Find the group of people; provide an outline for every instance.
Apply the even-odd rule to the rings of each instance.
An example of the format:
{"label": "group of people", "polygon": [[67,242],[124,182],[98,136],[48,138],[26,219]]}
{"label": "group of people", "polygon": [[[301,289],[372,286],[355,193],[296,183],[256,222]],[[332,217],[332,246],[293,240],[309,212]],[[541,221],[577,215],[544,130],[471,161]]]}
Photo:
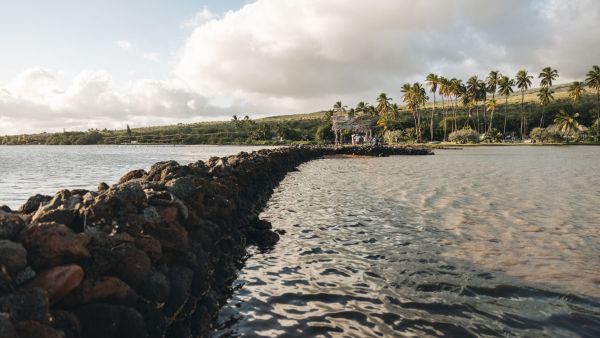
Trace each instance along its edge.
{"label": "group of people", "polygon": [[352,145],[360,145],[364,144],[377,145],[381,144],[381,140],[377,137],[370,137],[370,138],[365,135],[359,134],[353,134],[352,133],[351,138]]}

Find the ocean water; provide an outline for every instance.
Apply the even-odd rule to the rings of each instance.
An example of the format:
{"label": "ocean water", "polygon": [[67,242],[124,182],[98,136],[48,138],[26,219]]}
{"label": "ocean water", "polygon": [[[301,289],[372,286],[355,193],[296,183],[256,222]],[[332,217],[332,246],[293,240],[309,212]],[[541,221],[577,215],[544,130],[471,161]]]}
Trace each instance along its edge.
{"label": "ocean water", "polygon": [[261,251],[254,248],[240,271],[233,293],[219,315],[214,337],[260,336],[271,337],[426,337],[514,336],[537,337],[600,337],[600,147],[479,147],[460,150],[437,150],[435,156],[403,156],[383,158],[326,158],[307,163],[288,175],[275,192],[261,216],[286,233],[272,250]]}
{"label": "ocean water", "polygon": [[118,179],[130,170],[141,169],[147,169],[153,164],[160,161],[174,160],[184,164],[201,160],[205,160],[213,156],[228,156],[244,151],[251,151],[269,147],[241,146],[172,146],[126,145],[74,146],[42,146],[0,146],[0,205],[7,205],[12,208],[16,209],[25,202],[27,198],[37,193],[52,195],[61,189],[73,189],[77,188],[95,189],[101,181],[110,184],[117,183]]}

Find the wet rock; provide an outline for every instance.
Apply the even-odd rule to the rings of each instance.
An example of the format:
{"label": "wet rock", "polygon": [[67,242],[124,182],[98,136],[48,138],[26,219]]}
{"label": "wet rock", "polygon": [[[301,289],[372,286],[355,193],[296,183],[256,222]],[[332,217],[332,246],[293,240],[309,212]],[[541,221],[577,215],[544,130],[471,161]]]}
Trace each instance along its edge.
{"label": "wet rock", "polygon": [[20,338],[65,338],[65,334],[61,331],[42,323],[34,321],[24,321],[16,324],[16,328]]}
{"label": "wet rock", "polygon": [[84,271],[79,265],[69,265],[67,266],[60,266],[49,269],[38,274],[28,285],[28,286],[42,289],[46,291],[51,305],[59,301],[73,290],[79,286],[84,276]]}
{"label": "wet rock", "polygon": [[79,319],[81,327],[82,337],[91,338],[119,337],[126,338],[146,338],[148,335],[144,319],[138,311],[132,308],[118,305],[99,303],[94,303],[83,306],[76,310],[76,314]]}
{"label": "wet rock", "polygon": [[82,226],[73,225],[79,212],[74,210],[64,209],[53,209],[43,212],[36,212],[32,220],[34,222],[53,222],[64,225],[72,229],[77,232],[79,232],[82,230]]}
{"label": "wet rock", "polygon": [[0,215],[0,239],[15,240],[19,234],[25,227],[25,223],[22,218],[18,215],[3,215],[5,216]]}
{"label": "wet rock", "polygon": [[9,295],[0,298],[0,313],[6,313],[15,321],[21,321],[32,320],[45,322],[48,318],[49,301],[46,292],[43,290],[34,288],[32,289],[25,289],[19,290]]}
{"label": "wet rock", "polygon": [[7,317],[0,314],[0,336],[4,338],[18,338],[18,336],[17,331],[12,323]]}
{"label": "wet rock", "polygon": [[7,240],[0,240],[0,267],[6,270],[11,275],[25,268],[27,264],[27,252],[23,246],[19,243],[17,243]]}
{"label": "wet rock", "polygon": [[147,174],[145,170],[139,169],[138,170],[134,170],[129,172],[123,176],[119,179],[119,184],[125,183],[131,180],[136,179],[144,178]]}
{"label": "wet rock", "polygon": [[158,303],[162,303],[166,301],[170,294],[171,287],[170,280],[162,273],[158,271],[155,271],[145,280],[140,288],[140,292],[143,297],[151,301]]}
{"label": "wet rock", "polygon": [[143,282],[149,274],[151,269],[151,262],[150,260],[144,251],[138,249],[131,245],[124,245],[117,247],[113,250],[116,256],[115,275],[128,284],[135,288]]}
{"label": "wet rock", "polygon": [[36,194],[28,199],[25,203],[18,209],[19,213],[25,214],[29,214],[33,213],[38,210],[38,209],[41,205],[46,203],[50,201],[52,198],[51,196]]}
{"label": "wet rock", "polygon": [[197,189],[198,185],[194,176],[187,176],[168,181],[165,184],[166,189],[171,193],[181,199],[186,199],[193,195]]}
{"label": "wet rock", "polygon": [[42,223],[29,228],[24,232],[22,244],[28,250],[30,262],[34,268],[48,267],[73,263],[77,263],[81,260],[90,256],[86,247],[90,241],[89,235],[81,234],[74,234],[72,230],[63,225],[55,223]]}

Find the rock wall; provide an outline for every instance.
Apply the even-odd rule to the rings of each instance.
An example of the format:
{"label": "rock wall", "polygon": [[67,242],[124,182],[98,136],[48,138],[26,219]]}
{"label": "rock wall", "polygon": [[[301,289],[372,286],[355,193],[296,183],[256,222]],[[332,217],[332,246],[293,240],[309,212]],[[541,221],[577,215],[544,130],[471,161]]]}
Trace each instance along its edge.
{"label": "rock wall", "polygon": [[399,154],[431,154],[428,150],[403,147],[315,147],[305,146],[264,150],[182,165],[172,161],[155,163],[148,171],[136,170],[128,173],[112,186],[101,183],[97,191],[75,190],[61,190],[54,196],[33,195],[16,213],[4,206],[0,212],[0,336],[5,338],[20,337],[174,337],[207,336],[222,301],[231,292],[230,288],[247,245],[273,246],[280,236],[271,229],[271,224],[257,218],[276,185],[301,163],[326,155],[338,154],[380,156]]}

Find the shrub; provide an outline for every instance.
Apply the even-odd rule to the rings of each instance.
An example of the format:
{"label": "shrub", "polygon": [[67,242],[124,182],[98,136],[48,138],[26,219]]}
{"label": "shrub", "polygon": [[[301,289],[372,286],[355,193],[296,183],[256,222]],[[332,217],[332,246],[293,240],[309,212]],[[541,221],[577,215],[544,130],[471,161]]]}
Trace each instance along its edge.
{"label": "shrub", "polygon": [[458,144],[477,143],[478,141],[478,133],[470,128],[465,128],[451,133],[449,136],[449,140]]}
{"label": "shrub", "polygon": [[493,128],[491,130],[482,135],[481,141],[485,143],[493,143],[500,142],[502,137],[501,133],[497,130],[497,129]]}
{"label": "shrub", "polygon": [[416,142],[416,133],[415,128],[404,128],[406,129],[399,130],[387,131],[384,136],[386,143],[412,143]]}

